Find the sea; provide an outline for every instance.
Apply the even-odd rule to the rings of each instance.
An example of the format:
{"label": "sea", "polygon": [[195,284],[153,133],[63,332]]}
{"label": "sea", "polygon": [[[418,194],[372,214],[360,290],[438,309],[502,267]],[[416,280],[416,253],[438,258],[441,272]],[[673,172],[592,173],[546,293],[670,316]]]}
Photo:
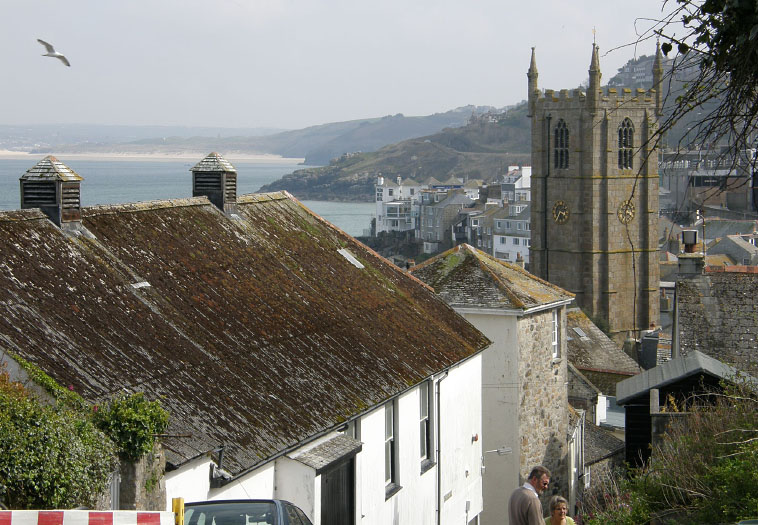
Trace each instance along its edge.
{"label": "sea", "polygon": [[[82,206],[138,202],[151,200],[184,198],[192,196],[192,176],[189,170],[198,162],[185,159],[84,159],[59,157],[61,161],[83,178],[81,189]],[[365,234],[375,213],[375,203],[359,203],[303,200],[302,204],[355,238]],[[231,161],[238,173],[238,195],[257,192],[260,187],[305,166],[298,164],[297,160],[277,159],[276,161],[264,160]],[[0,158],[0,210],[11,210],[20,208],[20,189],[19,178],[42,158],[29,157],[24,159]]]}

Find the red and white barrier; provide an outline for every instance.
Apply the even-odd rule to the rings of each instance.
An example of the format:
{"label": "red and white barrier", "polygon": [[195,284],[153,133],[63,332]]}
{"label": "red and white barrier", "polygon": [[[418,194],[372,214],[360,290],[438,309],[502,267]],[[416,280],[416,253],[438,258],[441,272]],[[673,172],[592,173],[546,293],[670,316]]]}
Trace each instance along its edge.
{"label": "red and white barrier", "polygon": [[173,512],[143,511],[99,511],[77,510],[12,510],[4,511],[0,510],[0,525],[174,525],[175,520]]}

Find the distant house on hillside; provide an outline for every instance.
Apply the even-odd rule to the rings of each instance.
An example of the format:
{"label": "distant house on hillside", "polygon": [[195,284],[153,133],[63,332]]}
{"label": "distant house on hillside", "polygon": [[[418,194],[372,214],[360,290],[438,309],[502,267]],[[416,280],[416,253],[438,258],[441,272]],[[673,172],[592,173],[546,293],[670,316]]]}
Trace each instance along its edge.
{"label": "distant house on hillside", "polygon": [[[192,169],[194,198],[79,208],[80,178],[52,156],[45,159],[21,179],[22,194],[43,199],[29,204],[48,208],[0,212],[0,357],[22,378],[26,361],[93,403],[102,403],[119,391],[144,392],[149,399],[159,399],[171,415],[168,432],[161,439],[168,467],[163,482],[166,500],[180,496],[186,499],[283,498],[299,505],[316,524],[399,524],[472,523],[482,511],[482,471],[481,352],[490,344],[486,337],[426,287],[313,213],[286,193],[236,196],[236,171],[222,156],[213,153]],[[63,182],[65,191],[51,191]]]}
{"label": "distant house on hillside", "polygon": [[482,355],[483,444],[485,455],[483,523],[507,523],[507,495],[524,481],[533,465],[545,464],[552,472],[550,492],[568,496],[572,503],[576,497],[577,481],[569,464],[582,448],[582,443],[568,437],[582,434],[575,434],[570,424],[567,394],[567,353],[566,310],[574,295],[533,276],[520,267],[505,263],[467,244],[462,244],[412,268],[411,273],[434,289],[440,297],[494,342]]}
{"label": "distant house on hillside", "polygon": [[758,247],[754,244],[745,240],[740,235],[730,235],[716,240],[708,246],[707,251],[709,256],[721,254],[728,256],[733,265],[754,266],[758,265]]}

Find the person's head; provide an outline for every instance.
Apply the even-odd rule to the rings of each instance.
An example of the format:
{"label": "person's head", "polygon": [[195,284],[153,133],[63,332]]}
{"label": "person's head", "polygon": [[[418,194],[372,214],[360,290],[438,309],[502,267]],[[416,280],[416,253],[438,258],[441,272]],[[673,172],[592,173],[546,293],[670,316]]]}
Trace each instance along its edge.
{"label": "person's head", "polygon": [[546,468],[542,466],[535,466],[529,474],[528,481],[536,491],[539,495],[548,487],[551,475],[550,471]]}
{"label": "person's head", "polygon": [[550,500],[549,504],[549,508],[550,516],[554,519],[551,521],[556,522],[563,519],[567,515],[568,505],[567,500],[561,496],[555,494]]}

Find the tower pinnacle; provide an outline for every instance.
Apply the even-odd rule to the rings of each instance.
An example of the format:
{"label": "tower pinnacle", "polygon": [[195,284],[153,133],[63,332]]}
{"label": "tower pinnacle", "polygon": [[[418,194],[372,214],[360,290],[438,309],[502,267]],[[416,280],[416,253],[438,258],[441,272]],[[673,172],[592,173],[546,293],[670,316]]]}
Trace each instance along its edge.
{"label": "tower pinnacle", "polygon": [[532,116],[535,102],[538,95],[538,73],[536,63],[535,47],[531,47],[531,60],[529,69],[527,73],[528,81],[528,91],[529,111],[528,116]]}

